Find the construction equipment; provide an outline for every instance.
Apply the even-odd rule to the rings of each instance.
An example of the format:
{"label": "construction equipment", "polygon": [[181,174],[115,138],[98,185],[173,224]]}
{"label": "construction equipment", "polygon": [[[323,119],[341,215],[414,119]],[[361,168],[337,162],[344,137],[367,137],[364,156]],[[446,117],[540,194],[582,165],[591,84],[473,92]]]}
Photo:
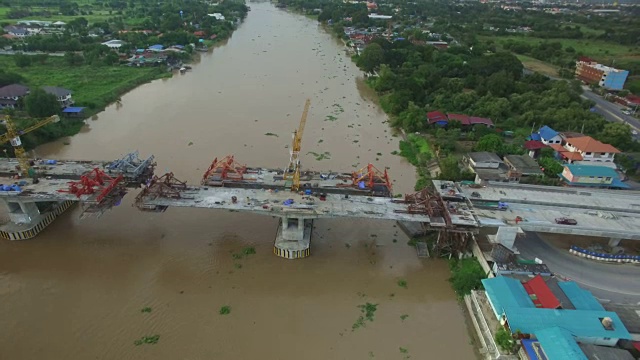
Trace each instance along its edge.
{"label": "construction equipment", "polygon": [[25,151],[22,146],[20,136],[31,132],[51,123],[55,123],[60,121],[59,115],[54,115],[38,122],[22,130],[17,130],[11,118],[7,115],[4,119],[5,125],[7,132],[0,137],[0,143],[10,142],[14,149],[15,154],[20,166],[19,174],[26,175],[35,179],[35,172],[31,168],[30,163]]}
{"label": "construction equipment", "polygon": [[310,105],[310,99],[306,99],[304,108],[298,129],[294,131],[293,136],[292,144],[290,152],[290,160],[288,165],[284,170],[283,177],[287,186],[289,181],[291,181],[291,191],[298,191],[300,187],[300,161],[299,157],[301,148],[301,143],[307,116]]}
{"label": "construction equipment", "polygon": [[228,155],[219,160],[216,157],[203,176],[200,184],[207,186],[223,186],[225,181],[238,181],[243,180],[243,176],[247,169],[247,167],[236,162],[233,155]]}
{"label": "construction equipment", "polygon": [[392,186],[386,167],[383,173],[370,163],[367,166],[353,173],[352,176],[353,185],[357,186],[362,189],[366,188],[376,195],[392,197]]}

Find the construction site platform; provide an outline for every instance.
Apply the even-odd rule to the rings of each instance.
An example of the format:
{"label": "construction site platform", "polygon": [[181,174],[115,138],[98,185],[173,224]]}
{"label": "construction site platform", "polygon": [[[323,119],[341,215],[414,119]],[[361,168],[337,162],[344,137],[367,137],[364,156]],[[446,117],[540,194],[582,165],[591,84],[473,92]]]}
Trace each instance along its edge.
{"label": "construction site platform", "polygon": [[[58,179],[78,179],[82,175],[96,168],[102,169],[111,161],[70,161],[48,160],[36,160],[32,166],[32,167],[40,176]],[[10,159],[4,158],[0,160],[0,177],[11,177],[19,174],[15,167],[19,166],[17,159],[12,158]]]}
{"label": "construction site platform", "polygon": [[[327,194],[324,201],[316,197],[287,191],[278,191],[267,189],[245,189],[221,187],[190,187],[184,190],[180,190],[180,198],[157,197],[152,194],[137,198],[138,206],[149,208],[156,206],[222,209],[234,211],[247,211],[275,216],[289,216],[293,218],[321,218],[348,217],[407,221],[430,222],[428,215],[406,213],[406,204],[394,203],[392,198],[361,196],[349,196],[348,198],[343,195]],[[288,205],[284,204],[289,200],[294,200]],[[235,204],[232,200],[234,195],[237,200]]]}

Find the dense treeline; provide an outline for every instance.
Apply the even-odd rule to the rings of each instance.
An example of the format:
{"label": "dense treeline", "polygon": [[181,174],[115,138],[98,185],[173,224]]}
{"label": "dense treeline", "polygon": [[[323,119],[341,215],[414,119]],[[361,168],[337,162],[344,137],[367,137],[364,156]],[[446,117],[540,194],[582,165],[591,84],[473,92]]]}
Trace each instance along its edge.
{"label": "dense treeline", "polygon": [[[394,125],[411,132],[426,130],[425,115],[427,111],[438,110],[491,118],[497,126],[505,130],[529,129],[546,124],[560,131],[581,131],[626,150],[633,148],[630,130],[619,124],[608,124],[603,117],[590,111],[591,103],[581,98],[581,87],[578,81],[553,81],[539,74],[524,76],[522,64],[514,55],[505,52],[489,53],[482,47],[475,47],[471,50],[463,47],[455,47],[442,51],[429,46],[416,46],[407,41],[389,42],[383,39],[376,39],[366,48],[361,57],[368,60],[370,51],[378,52],[382,48],[382,57],[376,58],[378,63],[366,63],[370,67],[379,68],[379,76],[369,82],[381,96],[381,104],[388,113],[394,115]],[[364,66],[363,61],[359,61],[360,67]]]}

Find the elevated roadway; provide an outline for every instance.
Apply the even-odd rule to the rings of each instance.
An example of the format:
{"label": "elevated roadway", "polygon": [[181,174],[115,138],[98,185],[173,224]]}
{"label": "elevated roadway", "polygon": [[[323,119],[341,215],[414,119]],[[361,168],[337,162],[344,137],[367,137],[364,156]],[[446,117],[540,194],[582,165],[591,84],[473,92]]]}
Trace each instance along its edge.
{"label": "elevated roadway", "polygon": [[[517,226],[526,231],[605,237],[616,239],[640,240],[640,192],[631,191],[578,189],[518,184],[491,183],[487,186],[479,187],[471,185],[458,185],[461,194],[474,205],[474,213],[480,226]],[[488,209],[478,205],[487,201],[504,202],[509,206],[507,210]],[[561,216],[577,220],[577,225],[567,225],[557,224],[555,220]],[[522,219],[516,223],[516,217]]]}

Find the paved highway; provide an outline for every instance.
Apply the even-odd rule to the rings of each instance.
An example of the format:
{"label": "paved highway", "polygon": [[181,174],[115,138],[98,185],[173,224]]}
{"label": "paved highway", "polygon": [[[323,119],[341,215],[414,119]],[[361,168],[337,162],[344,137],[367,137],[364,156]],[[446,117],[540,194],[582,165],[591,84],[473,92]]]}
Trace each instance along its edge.
{"label": "paved highway", "polygon": [[[604,116],[606,120],[613,122],[614,121],[623,122],[628,124],[640,134],[640,120],[628,115],[625,115],[622,111],[620,105],[610,102],[588,90],[585,90],[582,95],[583,98],[594,101],[596,105],[596,112]],[[638,133],[633,137],[638,139]]]}
{"label": "paved highway", "polygon": [[604,301],[609,300],[615,303],[630,303],[635,304],[640,303],[640,266],[608,264],[589,260],[572,255],[567,250],[555,248],[543,240],[535,233],[527,232],[525,236],[516,240],[515,246],[520,252],[522,257],[528,259],[540,258],[557,276],[571,279],[590,291],[598,298]]}

